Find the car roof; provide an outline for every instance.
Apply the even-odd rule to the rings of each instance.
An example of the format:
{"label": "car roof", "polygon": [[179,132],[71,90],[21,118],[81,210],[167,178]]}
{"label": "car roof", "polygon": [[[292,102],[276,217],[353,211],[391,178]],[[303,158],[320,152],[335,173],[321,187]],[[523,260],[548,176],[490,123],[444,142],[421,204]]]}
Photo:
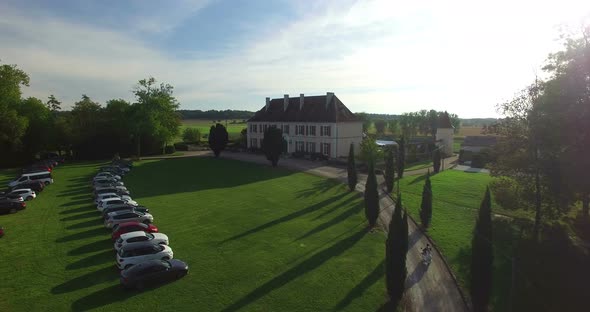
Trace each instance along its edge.
{"label": "car roof", "polygon": [[142,241],[144,242],[139,242],[136,244],[123,246],[122,250],[127,251],[143,248],[147,247],[156,246],[164,246],[166,245],[161,245],[157,243],[150,241]]}
{"label": "car roof", "polygon": [[117,198],[107,198],[102,200],[104,204],[105,203],[114,202],[114,201],[121,200],[121,198],[119,197],[115,197]]}
{"label": "car roof", "polygon": [[135,231],[127,233],[121,235],[120,238],[122,238],[124,240],[134,237],[144,236],[148,235],[143,231]]}
{"label": "car roof", "polygon": [[[140,222],[136,221],[129,221],[127,222],[126,222],[118,224],[119,228],[131,226],[134,226],[139,225],[143,227],[144,224]],[[145,226],[145,228],[148,228],[150,226]]]}
{"label": "car roof", "polygon": [[20,188],[18,189],[14,189],[10,192],[23,191],[31,192],[33,191],[29,188]]}

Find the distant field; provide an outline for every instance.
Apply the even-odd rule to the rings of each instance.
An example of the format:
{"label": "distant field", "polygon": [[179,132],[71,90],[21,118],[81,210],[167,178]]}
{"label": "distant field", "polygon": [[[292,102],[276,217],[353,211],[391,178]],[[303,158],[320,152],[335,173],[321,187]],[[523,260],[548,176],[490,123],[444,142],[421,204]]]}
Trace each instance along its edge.
{"label": "distant field", "polygon": [[461,137],[468,136],[474,136],[483,135],[482,132],[482,128],[480,127],[461,127],[458,134],[455,136],[463,136]]}
{"label": "distant field", "polygon": [[[176,142],[182,142],[182,135],[183,131],[187,128],[198,128],[202,135],[208,134],[211,126],[215,124],[212,120],[190,119],[185,119],[187,120],[182,120],[182,124],[180,128],[180,132],[177,137]],[[238,123],[234,124],[230,123],[234,120],[228,120],[226,126],[225,121],[220,122],[227,128],[229,135],[230,139],[236,139],[240,136],[240,132],[246,127],[246,123]],[[239,119],[235,121],[240,121]]]}

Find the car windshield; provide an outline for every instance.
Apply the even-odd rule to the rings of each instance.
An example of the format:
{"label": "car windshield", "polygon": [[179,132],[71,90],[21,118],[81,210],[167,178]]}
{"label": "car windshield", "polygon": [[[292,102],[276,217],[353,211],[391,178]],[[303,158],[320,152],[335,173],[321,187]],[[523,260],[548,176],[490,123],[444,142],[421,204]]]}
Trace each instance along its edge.
{"label": "car windshield", "polygon": [[150,240],[154,238],[154,235],[149,233],[148,234],[147,232],[146,237]]}
{"label": "car windshield", "polygon": [[170,262],[165,260],[160,261],[163,263],[161,264],[167,268],[165,269],[170,269],[172,266]]}

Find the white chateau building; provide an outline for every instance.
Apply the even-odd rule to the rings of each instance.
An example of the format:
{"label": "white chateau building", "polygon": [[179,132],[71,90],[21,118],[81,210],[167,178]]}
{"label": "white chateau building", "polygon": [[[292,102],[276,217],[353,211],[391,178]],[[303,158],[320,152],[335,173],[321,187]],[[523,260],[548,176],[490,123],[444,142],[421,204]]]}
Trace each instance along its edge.
{"label": "white chateau building", "polygon": [[269,127],[274,126],[283,131],[283,137],[286,142],[286,152],[321,153],[331,158],[342,157],[347,157],[351,143],[355,144],[355,151],[358,152],[360,144],[363,138],[362,123],[333,93],[329,92],[325,95],[317,96],[305,96],[301,93],[299,97],[291,98],[286,93],[283,98],[271,99],[267,97],[265,106],[247,121],[247,148],[260,148],[265,130]]}

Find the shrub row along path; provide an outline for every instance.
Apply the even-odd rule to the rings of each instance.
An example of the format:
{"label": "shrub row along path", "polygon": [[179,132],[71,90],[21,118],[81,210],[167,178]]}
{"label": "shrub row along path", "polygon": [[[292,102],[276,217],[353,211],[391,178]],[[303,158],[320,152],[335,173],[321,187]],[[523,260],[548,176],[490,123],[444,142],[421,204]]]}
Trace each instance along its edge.
{"label": "shrub row along path", "polygon": [[[431,242],[419,229],[416,223],[411,219],[409,226],[409,249],[407,259],[408,277],[406,281],[408,303],[408,307],[414,311],[464,311],[468,310],[463,296],[450,270],[446,264],[441,254],[437,249],[433,249],[433,256],[432,263],[427,267],[421,263],[421,249]],[[278,166],[292,170],[300,171],[326,178],[332,179],[347,184],[347,169],[327,165],[322,162],[316,162],[300,159],[280,159]],[[386,231],[395,207],[393,201],[385,189],[382,176],[378,175],[379,185],[380,207],[379,224]],[[246,153],[237,153],[225,152],[221,154],[221,158],[250,162],[270,166],[269,162],[264,156]],[[212,153],[208,151],[200,151],[196,152],[185,152],[184,156],[160,157],[146,157],[142,159],[190,157],[211,157]],[[367,174],[358,174],[359,182],[356,188],[357,192],[364,192]],[[405,175],[417,175],[426,174],[428,168],[405,172]],[[456,159],[448,157],[445,161],[445,168]]]}

